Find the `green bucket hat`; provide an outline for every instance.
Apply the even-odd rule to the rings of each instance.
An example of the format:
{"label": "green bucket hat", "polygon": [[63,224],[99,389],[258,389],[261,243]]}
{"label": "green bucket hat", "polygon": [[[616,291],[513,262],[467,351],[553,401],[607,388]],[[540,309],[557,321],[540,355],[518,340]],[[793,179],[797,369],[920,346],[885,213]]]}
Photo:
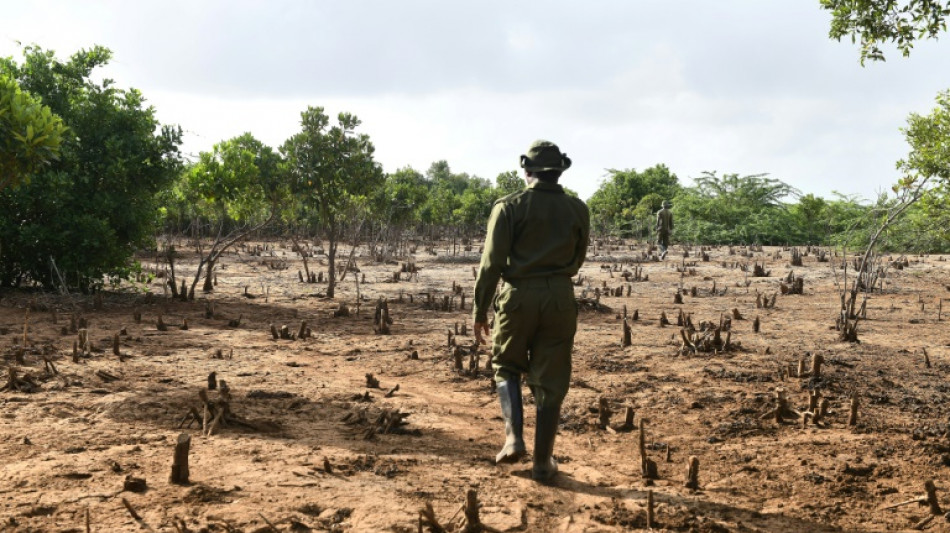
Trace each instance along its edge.
{"label": "green bucket hat", "polygon": [[571,167],[572,161],[565,154],[561,153],[557,145],[549,141],[539,140],[533,143],[529,148],[527,153],[520,156],[520,166],[528,172],[557,171],[563,171]]}
{"label": "green bucket hat", "polygon": [[664,200],[662,203],[662,207],[667,208],[668,208],[672,207],[672,203],[668,200]]}

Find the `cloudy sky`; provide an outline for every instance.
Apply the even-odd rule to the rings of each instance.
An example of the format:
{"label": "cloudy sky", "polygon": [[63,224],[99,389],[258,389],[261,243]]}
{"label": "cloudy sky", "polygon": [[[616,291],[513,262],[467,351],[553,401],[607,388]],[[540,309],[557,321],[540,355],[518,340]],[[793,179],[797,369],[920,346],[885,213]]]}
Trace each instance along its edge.
{"label": "cloudy sky", "polygon": [[642,169],[663,162],[685,183],[705,170],[739,174],[767,173],[808,193],[828,196],[834,191],[869,199],[898,180],[894,163],[908,152],[900,130],[910,112],[929,113],[938,91],[950,88],[950,43],[920,43],[909,59],[892,53],[888,62],[859,66],[857,46],[827,39],[829,16],[815,0],[633,0],[452,2],[444,0],[108,1],[34,0],[4,3],[0,27],[0,56],[21,56],[21,44],[36,43],[65,57],[80,48],[100,44],[113,49],[114,61],[102,74],[143,91],[163,122],[180,124],[186,132],[184,152],[195,153],[248,130],[275,148],[298,129],[299,113],[309,105],[357,114],[376,145],[378,158],[388,172],[407,165],[423,172],[435,160],[446,159],[453,170],[490,178],[517,167],[518,156],[538,137],[556,141],[576,163],[561,181],[588,198],[609,169]]}

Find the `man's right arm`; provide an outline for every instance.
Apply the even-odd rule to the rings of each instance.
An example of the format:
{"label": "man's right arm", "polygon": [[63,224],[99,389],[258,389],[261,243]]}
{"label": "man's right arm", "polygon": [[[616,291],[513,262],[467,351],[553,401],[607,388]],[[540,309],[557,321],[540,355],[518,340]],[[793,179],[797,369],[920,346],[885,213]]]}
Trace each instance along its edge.
{"label": "man's right arm", "polygon": [[581,237],[576,246],[575,255],[578,259],[578,265],[577,263],[578,271],[585,261],[590,239],[590,219],[589,210],[585,203],[582,212]]}
{"label": "man's right arm", "polygon": [[479,271],[476,279],[473,310],[474,322],[479,323],[487,323],[487,313],[493,299],[498,281],[504,268],[507,264],[512,242],[512,232],[509,219],[505,211],[505,204],[497,203],[493,208],[488,224],[488,228]]}

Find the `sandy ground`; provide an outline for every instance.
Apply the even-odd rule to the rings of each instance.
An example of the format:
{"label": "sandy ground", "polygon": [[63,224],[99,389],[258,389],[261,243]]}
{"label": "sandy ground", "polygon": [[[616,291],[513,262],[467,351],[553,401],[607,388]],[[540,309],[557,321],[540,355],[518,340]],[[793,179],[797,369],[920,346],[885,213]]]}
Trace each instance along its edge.
{"label": "sandy ground", "polygon": [[[160,279],[105,293],[100,297],[23,292],[0,292],[0,344],[4,365],[29,376],[37,389],[0,391],[0,531],[388,531],[417,532],[419,512],[428,502],[449,532],[460,528],[466,491],[477,489],[482,523],[502,531],[627,531],[645,528],[648,490],[655,500],[655,529],[679,531],[883,531],[908,529],[931,513],[927,505],[886,506],[924,495],[924,480],[935,480],[941,505],[949,507],[950,440],[948,436],[950,352],[947,320],[937,321],[937,302],[950,295],[950,271],[945,256],[910,257],[907,269],[889,269],[883,292],[871,294],[858,345],[838,342],[834,327],[838,298],[832,267],[809,254],[794,272],[804,277],[805,295],[778,296],[774,309],[756,308],[756,293],[773,294],[788,271],[789,252],[769,247],[749,258],[712,248],[708,263],[677,248],[665,261],[642,264],[649,281],[625,282],[621,276],[643,248],[600,246],[584,268],[577,294],[594,297],[594,288],[623,288],[623,297],[601,296],[611,312],[582,311],[575,348],[575,370],[555,451],[562,471],[551,487],[530,480],[530,456],[519,464],[495,466],[492,460],[503,439],[503,426],[481,348],[478,372],[457,371],[447,332],[471,325],[472,268],[478,256],[419,255],[419,273],[409,281],[391,282],[398,265],[374,262],[358,252],[361,304],[358,313],[356,277],[346,276],[334,301],[322,297],[326,285],[299,282],[300,259],[278,242],[260,256],[249,254],[250,247],[224,257],[214,292],[187,303],[167,299]],[[696,326],[735,309],[744,317],[732,321],[731,341],[742,347],[723,353],[680,354],[679,310],[689,313]],[[231,419],[207,436],[187,415],[203,408],[199,395],[212,372],[229,387]],[[775,388],[784,388],[792,409],[805,411],[811,389],[829,401],[827,418],[805,427],[794,415],[779,423],[765,414],[775,406]],[[637,431],[620,428],[628,405],[645,424],[647,456],[657,464],[658,480],[642,477]],[[191,435],[189,485],[169,483],[174,445],[182,432]],[[425,295],[450,296],[456,282],[467,296],[465,310],[430,309]],[[74,361],[71,317],[86,319],[91,350]],[[390,298],[391,335],[375,334],[372,313],[377,297]],[[270,324],[296,332],[304,319],[313,333],[308,339],[272,339]],[[622,307],[640,316],[632,325],[632,346],[621,347]],[[796,375],[799,359],[809,368],[816,353],[825,359],[820,378]],[[689,456],[699,458],[699,491],[684,487]],[[752,278],[734,264],[765,261],[772,276]],[[614,413],[609,430],[598,426],[598,401],[603,397]],[[533,443],[533,409],[526,389],[526,439]],[[860,399],[857,425],[847,426],[851,393]],[[926,526],[932,531],[950,530],[942,514]],[[351,317],[331,317],[340,301],[350,304]],[[24,363],[14,363],[28,319]],[[180,259],[180,272],[194,271],[194,256]],[[474,340],[460,332],[454,341],[466,350]],[[120,331],[120,357],[112,351],[113,336]],[[367,372],[380,381],[377,389],[367,387]],[[673,303],[678,288],[686,289],[682,304]],[[386,423],[398,409],[404,423]],[[674,323],[661,328],[661,311]],[[146,489],[125,484],[144,478]],[[207,392],[212,403],[220,397],[218,389]],[[159,314],[168,330],[156,329]]]}

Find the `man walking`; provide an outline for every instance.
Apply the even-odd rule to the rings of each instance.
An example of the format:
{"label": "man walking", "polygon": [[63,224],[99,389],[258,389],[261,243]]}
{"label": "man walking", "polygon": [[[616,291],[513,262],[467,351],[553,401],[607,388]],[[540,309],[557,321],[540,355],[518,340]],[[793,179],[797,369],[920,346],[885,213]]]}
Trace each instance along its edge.
{"label": "man walking", "polygon": [[[558,472],[553,452],[561,405],[570,384],[572,346],[577,326],[577,308],[571,280],[584,262],[589,239],[589,211],[583,201],[567,195],[557,182],[562,172],[571,166],[571,160],[552,142],[537,140],[521,158],[527,188],[496,201],[491,213],[474,296],[474,329],[477,342],[484,345],[489,329],[487,313],[492,304],[495,311],[492,360],[505,427],[506,442],[496,457],[496,463],[518,461],[526,452],[522,434],[523,420],[521,377],[524,373],[535,398],[537,416],[532,477],[540,481],[549,481]],[[500,277],[504,282],[496,298],[494,293]]]}
{"label": "man walking", "polygon": [[656,228],[658,246],[661,253],[659,258],[664,259],[667,254],[671,234],[673,230],[673,215],[669,208],[673,206],[669,200],[663,200],[662,207],[657,213]]}

